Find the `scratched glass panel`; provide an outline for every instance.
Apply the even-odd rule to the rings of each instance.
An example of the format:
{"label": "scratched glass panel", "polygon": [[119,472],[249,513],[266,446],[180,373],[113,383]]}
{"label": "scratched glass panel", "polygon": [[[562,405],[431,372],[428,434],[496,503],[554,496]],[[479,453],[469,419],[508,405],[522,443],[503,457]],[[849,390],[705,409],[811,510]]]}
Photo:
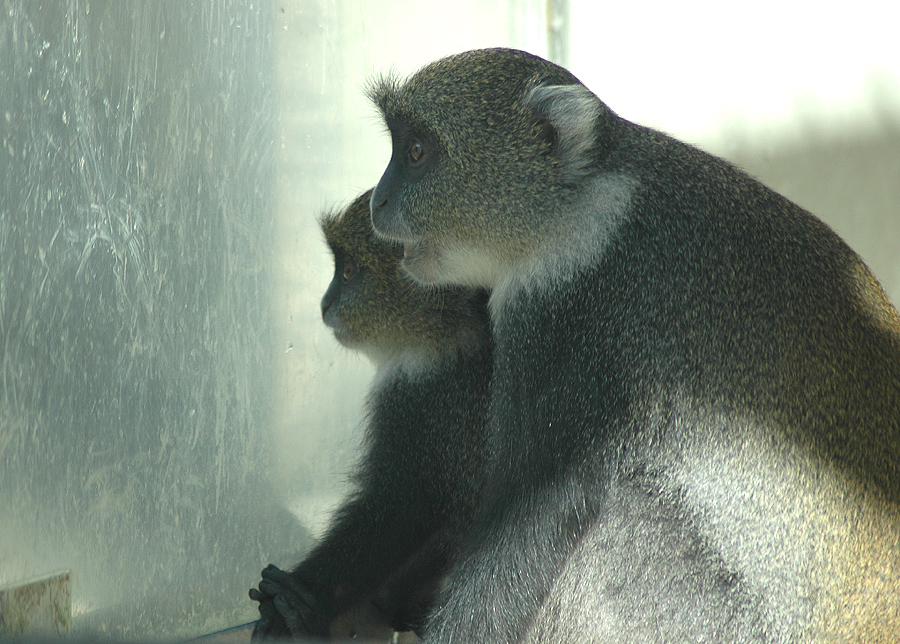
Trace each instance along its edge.
{"label": "scratched glass panel", "polygon": [[263,560],[302,546],[304,532],[271,499],[268,481],[258,475],[262,454],[268,451],[270,414],[271,274],[275,125],[272,15],[246,2],[179,3],[73,2],[5,2],[0,20],[0,177],[0,504],[0,583],[8,584],[58,569],[72,570],[73,628],[128,636],[191,633],[247,616],[245,592]]}

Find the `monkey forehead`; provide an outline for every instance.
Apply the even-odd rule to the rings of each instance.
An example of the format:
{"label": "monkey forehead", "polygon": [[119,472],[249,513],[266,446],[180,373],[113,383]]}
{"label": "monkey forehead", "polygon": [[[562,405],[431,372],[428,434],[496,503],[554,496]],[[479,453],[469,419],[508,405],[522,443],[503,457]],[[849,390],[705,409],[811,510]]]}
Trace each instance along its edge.
{"label": "monkey forehead", "polygon": [[358,196],[344,211],[325,213],[319,220],[328,245],[352,257],[363,266],[383,275],[391,275],[398,270],[403,256],[402,245],[390,242],[375,235],[371,224],[369,202],[373,190],[371,189]]}
{"label": "monkey forehead", "polygon": [[469,51],[443,58],[424,67],[402,82],[394,76],[386,76],[376,80],[369,88],[369,97],[388,120],[402,121],[417,126],[427,127],[429,123],[453,123],[459,121],[461,113],[480,124],[487,126],[513,114],[521,114],[525,94],[537,85],[561,85],[580,84],[579,80],[568,71],[548,61],[519,50],[500,48]]}
{"label": "monkey forehead", "polygon": [[370,189],[358,196],[342,211],[332,211],[324,213],[320,220],[320,224],[326,235],[330,237],[334,234],[341,233],[348,234],[354,237],[363,238],[367,230],[367,223],[370,215],[369,202],[373,189]]}

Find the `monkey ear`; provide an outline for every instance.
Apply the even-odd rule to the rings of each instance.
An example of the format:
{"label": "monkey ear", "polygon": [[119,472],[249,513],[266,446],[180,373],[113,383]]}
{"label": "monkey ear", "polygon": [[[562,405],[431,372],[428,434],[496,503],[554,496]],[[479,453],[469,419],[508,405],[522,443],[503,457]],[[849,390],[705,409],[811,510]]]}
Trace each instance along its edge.
{"label": "monkey ear", "polygon": [[525,104],[534,110],[538,118],[547,122],[553,128],[557,143],[557,154],[561,163],[562,177],[565,182],[577,184],[585,177],[591,163],[588,153],[597,140],[597,120],[602,110],[603,105],[598,98],[582,85],[535,86],[526,94]]}

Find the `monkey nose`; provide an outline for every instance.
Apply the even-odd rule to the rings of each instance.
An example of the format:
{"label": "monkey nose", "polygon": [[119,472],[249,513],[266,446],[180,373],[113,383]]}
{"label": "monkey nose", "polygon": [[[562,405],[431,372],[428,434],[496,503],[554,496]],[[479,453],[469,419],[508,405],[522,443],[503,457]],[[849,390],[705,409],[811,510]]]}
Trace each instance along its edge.
{"label": "monkey nose", "polygon": [[331,306],[335,299],[329,295],[331,294],[326,293],[326,295],[322,299],[320,305],[321,309],[321,313],[324,321],[327,312]]}
{"label": "monkey nose", "polygon": [[388,199],[386,195],[383,196],[379,195],[377,189],[373,191],[369,201],[370,214],[374,212],[383,208],[387,205]]}

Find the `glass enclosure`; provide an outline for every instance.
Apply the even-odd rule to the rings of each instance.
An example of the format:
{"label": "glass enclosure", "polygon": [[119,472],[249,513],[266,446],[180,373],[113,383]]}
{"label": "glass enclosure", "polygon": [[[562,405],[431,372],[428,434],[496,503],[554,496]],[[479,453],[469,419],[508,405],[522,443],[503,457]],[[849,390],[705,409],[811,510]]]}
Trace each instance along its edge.
{"label": "glass enclosure", "polygon": [[2,124],[0,231],[0,580],[10,583],[62,569],[71,570],[73,629],[128,636],[198,632],[249,614],[236,600],[261,558],[283,554],[305,537],[273,503],[264,460],[270,448],[273,325],[271,248],[274,231],[276,159],[273,140],[277,131],[274,28],[272,10],[235,2],[198,3],[72,2],[4,2],[0,36],[0,120]]}
{"label": "glass enclosure", "polygon": [[[745,104],[742,92],[761,92],[766,84],[748,76],[754,57],[736,55],[765,39],[758,31],[721,36],[726,14],[700,24],[701,5],[657,17],[666,3],[641,3],[606,14],[593,3],[522,0],[420,3],[399,1],[225,0],[143,2],[139,0],[0,1],[0,589],[62,570],[71,574],[71,632],[130,638],[187,638],[250,621],[257,611],[246,595],[268,561],[287,567],[302,558],[345,489],[345,472],[357,455],[364,397],[373,372],[366,360],[338,346],[320,320],[319,302],[333,270],[316,221],[322,210],[340,207],[376,182],[390,154],[387,136],[362,91],[371,75],[392,69],[403,74],[448,53],[481,46],[515,46],[563,61],[621,115],[665,129],[741,164],[761,179],[826,219],[871,265],[896,304],[900,296],[900,61],[870,37],[866,57],[848,62],[847,85],[834,102],[814,60],[795,70],[797,85],[773,83],[771,104]],[[772,80],[792,53],[777,46],[754,73]],[[721,60],[733,55],[735,75],[746,75],[744,86],[722,80]],[[803,96],[783,110],[776,103],[798,87]],[[659,32],[637,26],[640,20],[660,21]],[[710,55],[701,43],[716,43],[727,50]],[[809,46],[827,49],[821,32]]]}

